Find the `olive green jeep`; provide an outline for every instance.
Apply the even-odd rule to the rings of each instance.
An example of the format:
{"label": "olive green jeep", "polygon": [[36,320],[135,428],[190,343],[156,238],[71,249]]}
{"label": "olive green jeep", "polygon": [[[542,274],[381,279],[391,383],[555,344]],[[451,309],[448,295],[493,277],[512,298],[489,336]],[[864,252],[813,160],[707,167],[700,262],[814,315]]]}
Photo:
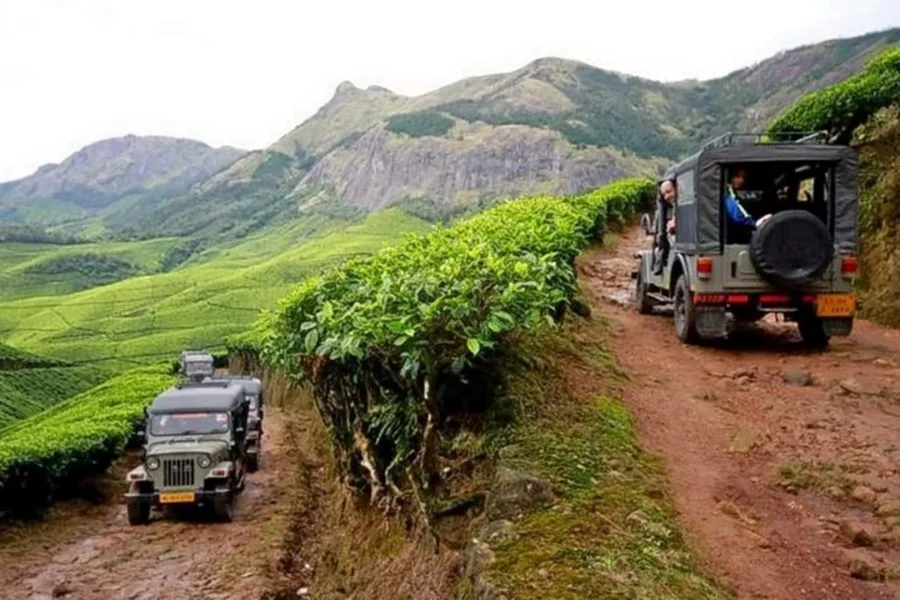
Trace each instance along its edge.
{"label": "olive green jeep", "polygon": [[204,350],[186,350],[181,353],[179,364],[180,363],[181,374],[184,380],[197,382],[201,381],[206,377],[212,376],[215,372],[214,361],[214,357],[208,352]]}
{"label": "olive green jeep", "polygon": [[244,489],[247,456],[246,449],[246,436],[249,402],[242,384],[226,382],[220,384],[184,383],[159,395],[148,408],[145,429],[138,435],[144,442],[142,463],[127,474],[128,491],[125,495],[129,524],[149,524],[151,509],[176,508],[192,505],[210,509],[217,518],[224,521],[232,521],[236,494]]}
{"label": "olive green jeep", "polygon": [[208,377],[202,383],[220,384],[227,381],[242,384],[249,404],[248,422],[246,439],[247,459],[247,471],[251,473],[256,472],[259,467],[263,432],[264,402],[262,384],[261,379],[248,375],[224,374],[214,378]]}
{"label": "olive green jeep", "polygon": [[[639,263],[634,273],[636,310],[649,315],[658,307],[672,308],[676,338],[688,343],[727,337],[737,323],[752,323],[771,313],[781,314],[786,321],[795,322],[805,343],[815,347],[826,347],[831,337],[850,335],[857,307],[853,284],[857,273],[857,155],[851,147],[825,144],[820,133],[767,136],[760,134],[729,134],[719,137],[664,173],[655,217],[641,216],[645,235],[653,236],[651,248],[634,254]],[[674,206],[665,200],[663,182],[674,184]]]}

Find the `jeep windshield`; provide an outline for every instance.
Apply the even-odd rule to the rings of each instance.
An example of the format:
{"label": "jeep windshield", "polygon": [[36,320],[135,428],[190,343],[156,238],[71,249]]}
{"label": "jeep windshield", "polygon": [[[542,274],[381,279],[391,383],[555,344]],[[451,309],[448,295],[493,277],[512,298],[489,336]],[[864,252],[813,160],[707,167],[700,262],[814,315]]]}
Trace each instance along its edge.
{"label": "jeep windshield", "polygon": [[189,375],[211,375],[215,372],[212,363],[205,361],[187,361],[185,367],[185,373]]}
{"label": "jeep windshield", "polygon": [[229,421],[228,414],[223,412],[192,412],[190,413],[182,413],[158,415],[152,416],[150,420],[150,429],[152,436],[197,435],[205,435],[226,433],[229,429]]}

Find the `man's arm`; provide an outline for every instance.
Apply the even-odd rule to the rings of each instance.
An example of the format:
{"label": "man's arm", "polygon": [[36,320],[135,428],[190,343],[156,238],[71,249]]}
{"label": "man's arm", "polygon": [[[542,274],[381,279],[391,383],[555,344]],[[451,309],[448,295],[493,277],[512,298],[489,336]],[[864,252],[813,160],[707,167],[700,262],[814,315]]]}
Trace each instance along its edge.
{"label": "man's arm", "polygon": [[725,207],[729,216],[734,223],[745,226],[749,228],[756,228],[757,225],[755,220],[748,214],[731,193],[726,193],[725,202]]}

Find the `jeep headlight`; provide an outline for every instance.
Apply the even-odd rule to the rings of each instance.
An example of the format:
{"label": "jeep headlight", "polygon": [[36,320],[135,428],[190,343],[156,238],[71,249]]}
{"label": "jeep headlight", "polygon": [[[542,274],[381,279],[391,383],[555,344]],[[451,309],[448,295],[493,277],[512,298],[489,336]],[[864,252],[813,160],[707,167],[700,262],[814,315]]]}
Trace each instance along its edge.
{"label": "jeep headlight", "polygon": [[146,463],[146,467],[150,470],[155,470],[159,468],[160,462],[158,458],[152,456],[147,459]]}
{"label": "jeep headlight", "polygon": [[209,456],[203,455],[198,460],[198,465],[202,468],[206,468],[210,466],[211,464],[211,460]]}

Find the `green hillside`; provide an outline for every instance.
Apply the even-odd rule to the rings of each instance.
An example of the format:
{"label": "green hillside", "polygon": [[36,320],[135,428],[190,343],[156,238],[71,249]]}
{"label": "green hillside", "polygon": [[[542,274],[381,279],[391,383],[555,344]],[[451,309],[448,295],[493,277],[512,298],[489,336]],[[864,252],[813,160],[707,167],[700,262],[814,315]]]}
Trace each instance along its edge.
{"label": "green hillside", "polygon": [[0,429],[55,405],[64,400],[79,394],[105,381],[110,376],[108,372],[93,365],[81,365],[72,367],[55,367],[0,371]]}
{"label": "green hillside", "polygon": [[91,359],[107,367],[128,368],[156,360],[170,359],[186,346],[222,347],[224,337],[245,330],[262,308],[273,308],[295,283],[349,256],[369,253],[400,240],[403,234],[430,229],[430,224],[396,210],[388,210],[353,224],[317,215],[295,221],[232,246],[221,246],[200,252],[192,261],[170,272],[141,276],[80,292],[50,297],[46,296],[0,301],[0,340],[19,348],[69,360]]}

